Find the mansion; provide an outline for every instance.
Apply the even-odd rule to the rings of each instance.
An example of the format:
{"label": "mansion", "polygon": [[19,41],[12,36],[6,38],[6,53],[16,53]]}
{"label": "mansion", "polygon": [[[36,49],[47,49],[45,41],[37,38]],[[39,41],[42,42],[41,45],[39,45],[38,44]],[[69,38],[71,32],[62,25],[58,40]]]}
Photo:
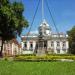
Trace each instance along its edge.
{"label": "mansion", "polygon": [[48,23],[47,23],[45,19],[44,19],[40,25],[38,29],[38,33],[37,34],[29,32],[31,33],[27,34],[29,35],[21,36],[22,42],[21,40],[22,52],[24,54],[34,54],[34,53],[39,55],[42,54],[47,54],[45,53],[52,54],[66,54],[68,51],[69,45],[67,37],[68,39],[68,35],[67,34],[59,33],[52,33],[52,32],[51,28],[50,28]]}

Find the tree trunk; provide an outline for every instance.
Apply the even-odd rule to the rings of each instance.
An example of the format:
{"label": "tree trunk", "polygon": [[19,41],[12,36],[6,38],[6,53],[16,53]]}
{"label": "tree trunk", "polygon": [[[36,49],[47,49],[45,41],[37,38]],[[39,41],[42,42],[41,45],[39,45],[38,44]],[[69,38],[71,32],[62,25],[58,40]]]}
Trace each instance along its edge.
{"label": "tree trunk", "polygon": [[2,50],[3,52],[3,48],[4,40],[2,38],[2,44],[0,53],[0,57],[3,57]]}

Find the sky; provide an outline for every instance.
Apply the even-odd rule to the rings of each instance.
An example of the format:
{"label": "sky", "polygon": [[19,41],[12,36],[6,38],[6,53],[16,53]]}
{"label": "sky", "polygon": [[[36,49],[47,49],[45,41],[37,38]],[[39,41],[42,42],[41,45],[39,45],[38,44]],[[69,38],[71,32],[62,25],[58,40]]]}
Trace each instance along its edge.
{"label": "sky", "polygon": [[[72,28],[75,24],[75,0],[47,0],[48,1],[49,9],[50,9],[56,25],[58,29],[59,32],[61,32],[65,33]],[[37,5],[39,0],[15,0],[17,1],[21,1],[24,5],[24,7],[25,11],[24,9],[23,15],[25,18],[26,19],[27,19],[29,23],[29,27],[28,28],[24,28],[22,34],[22,35],[26,35],[26,31],[27,33],[29,29],[34,15]],[[42,14],[41,10],[42,6],[41,8],[41,1],[43,0],[40,0],[40,4],[34,20],[31,30],[33,32],[35,32],[39,29],[38,28],[42,21],[42,16],[41,12]],[[54,25],[53,24],[52,19],[50,15],[47,7],[45,2],[46,0],[44,0],[44,16],[50,27],[55,34],[56,30],[56,29]]]}

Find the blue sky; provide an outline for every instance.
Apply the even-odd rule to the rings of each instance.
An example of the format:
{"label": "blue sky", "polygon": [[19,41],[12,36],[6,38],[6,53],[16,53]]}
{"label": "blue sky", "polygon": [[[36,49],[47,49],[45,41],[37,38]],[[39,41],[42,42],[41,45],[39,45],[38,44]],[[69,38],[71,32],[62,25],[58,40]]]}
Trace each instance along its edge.
{"label": "blue sky", "polygon": [[[75,24],[75,0],[47,0],[51,11],[56,24],[59,31],[60,32],[66,33],[66,31],[70,30]],[[18,1],[22,1],[24,5],[25,10],[24,10],[23,14],[26,19],[28,20],[30,26],[31,24],[34,13],[35,12],[38,1],[39,0],[15,0]],[[40,24],[42,20],[41,11],[41,0],[40,1],[40,3],[39,8],[36,15],[33,25],[31,29],[31,31],[35,31],[39,28],[38,27]],[[56,32],[56,30],[54,26],[50,15],[49,16],[49,12],[46,6],[45,1],[45,0],[44,1],[44,11],[45,15],[44,13],[45,17],[46,21],[47,21],[52,29],[53,32]],[[27,28],[25,28],[22,33],[22,35],[25,35],[29,28],[25,29]]]}

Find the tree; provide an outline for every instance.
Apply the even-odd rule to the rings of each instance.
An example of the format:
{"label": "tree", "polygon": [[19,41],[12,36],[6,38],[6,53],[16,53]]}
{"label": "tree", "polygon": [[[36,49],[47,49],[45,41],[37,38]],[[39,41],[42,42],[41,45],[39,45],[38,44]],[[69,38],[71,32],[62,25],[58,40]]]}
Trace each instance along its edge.
{"label": "tree", "polygon": [[28,27],[28,21],[23,17],[23,13],[24,9],[23,4],[20,2],[14,2],[12,3],[8,0],[0,0],[0,36],[2,39],[2,44],[0,54],[2,57],[2,53],[4,41],[12,40],[10,39],[16,38],[17,35],[19,35],[19,37],[24,27]]}
{"label": "tree", "polygon": [[69,52],[73,54],[75,54],[75,25],[71,30],[67,32],[69,36],[68,38],[69,42]]}

